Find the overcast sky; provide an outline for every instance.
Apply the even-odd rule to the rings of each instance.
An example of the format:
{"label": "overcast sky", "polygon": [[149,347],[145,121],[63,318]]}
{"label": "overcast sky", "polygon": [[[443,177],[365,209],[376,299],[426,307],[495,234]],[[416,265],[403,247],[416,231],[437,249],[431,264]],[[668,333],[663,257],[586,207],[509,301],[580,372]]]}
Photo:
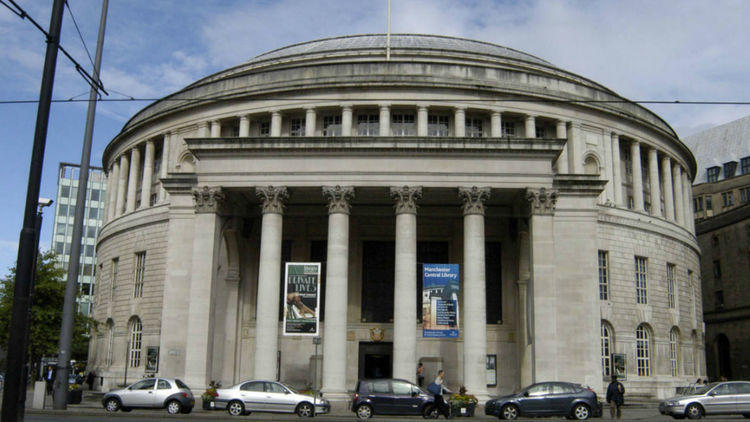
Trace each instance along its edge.
{"label": "overcast sky", "polygon": [[[747,27],[750,14],[750,1],[736,0],[583,1],[565,0],[511,1],[453,0],[392,0],[392,33],[418,33],[458,36],[491,42],[521,50],[600,83],[631,100],[673,100],[750,101],[750,32]],[[102,80],[112,97],[161,98],[201,77],[242,62],[258,54],[293,43],[331,36],[386,32],[387,0],[111,0],[103,60]],[[0,275],[15,262],[23,214],[37,105],[0,105],[0,183],[3,205],[0,209]],[[38,98],[45,48],[43,36],[30,24],[0,5],[0,101]],[[85,103],[59,103],[52,106],[40,196],[56,197],[57,164],[62,161],[79,163],[86,111]],[[649,107],[665,119],[682,136],[750,114],[749,106],[666,105]],[[91,164],[100,166],[103,149],[131,115],[148,103],[106,103],[98,105]],[[95,0],[67,0],[93,57],[101,4]],[[54,98],[87,97],[88,88],[66,57],[59,55]],[[67,10],[62,29],[62,44],[83,65],[92,68]],[[30,15],[47,28],[52,0],[16,0]],[[52,213],[47,211],[41,241],[44,248],[50,246]]]}

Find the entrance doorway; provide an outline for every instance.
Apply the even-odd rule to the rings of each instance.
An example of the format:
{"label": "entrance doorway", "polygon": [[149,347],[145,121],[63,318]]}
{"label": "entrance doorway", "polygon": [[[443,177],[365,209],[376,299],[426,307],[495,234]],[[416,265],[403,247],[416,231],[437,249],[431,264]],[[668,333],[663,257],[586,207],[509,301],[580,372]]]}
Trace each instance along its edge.
{"label": "entrance doorway", "polygon": [[358,375],[359,379],[368,378],[368,379],[387,378],[392,378],[392,361],[393,345],[389,342],[359,342],[359,358]]}

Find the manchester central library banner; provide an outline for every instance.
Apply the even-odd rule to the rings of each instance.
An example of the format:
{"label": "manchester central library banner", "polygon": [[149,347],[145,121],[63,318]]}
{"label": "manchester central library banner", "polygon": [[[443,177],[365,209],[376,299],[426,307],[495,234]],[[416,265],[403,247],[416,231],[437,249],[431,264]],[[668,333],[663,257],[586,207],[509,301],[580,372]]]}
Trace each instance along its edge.
{"label": "manchester central library banner", "polygon": [[459,322],[458,294],[459,290],[459,264],[423,264],[423,289],[422,293],[423,319],[423,337],[452,338],[457,338],[459,334],[458,326]]}
{"label": "manchester central library banner", "polygon": [[285,274],[284,308],[283,335],[301,335],[318,336],[319,322],[320,284],[321,263],[287,263]]}

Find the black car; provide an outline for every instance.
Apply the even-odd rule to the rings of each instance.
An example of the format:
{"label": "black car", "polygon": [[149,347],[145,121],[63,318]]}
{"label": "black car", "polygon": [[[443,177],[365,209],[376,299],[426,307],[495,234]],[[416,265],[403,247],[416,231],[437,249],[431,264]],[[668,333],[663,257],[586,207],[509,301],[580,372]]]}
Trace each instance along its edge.
{"label": "black car", "polygon": [[437,417],[437,411],[435,407],[434,396],[408,381],[400,379],[364,379],[358,381],[352,401],[352,410],[359,419],[368,419],[375,414],[392,415],[421,415],[427,417]]}
{"label": "black car", "polygon": [[582,420],[592,417],[602,417],[602,405],[598,400],[595,392],[589,388],[578,384],[563,382],[544,382],[531,385],[517,394],[505,396],[490,400],[485,405],[485,414],[499,417],[501,419],[515,419],[521,416],[541,417],[550,416],[560,416]]}

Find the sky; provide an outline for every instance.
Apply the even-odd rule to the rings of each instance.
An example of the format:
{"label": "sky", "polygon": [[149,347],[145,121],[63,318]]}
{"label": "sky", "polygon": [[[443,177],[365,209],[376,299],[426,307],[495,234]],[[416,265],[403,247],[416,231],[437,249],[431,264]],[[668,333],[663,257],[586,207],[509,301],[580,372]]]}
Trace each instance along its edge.
{"label": "sky", "polygon": [[[632,100],[750,101],[750,32],[747,28],[750,0],[628,0],[612,1],[574,0],[392,0],[392,33],[419,33],[464,37],[503,45],[540,57],[561,68],[595,81]],[[264,52],[288,45],[324,37],[386,32],[388,0],[110,0],[101,76],[110,98],[160,98],[204,76],[238,64]],[[38,100],[45,52],[45,37],[33,26],[0,4],[0,202],[0,276],[15,263],[24,210],[37,104],[3,104],[10,100]],[[87,105],[83,102],[64,102],[52,104],[47,138],[40,196],[55,198],[59,162],[80,162]],[[683,137],[750,114],[750,106],[710,105],[648,105]],[[62,26],[61,44],[87,70],[93,68],[74,25],[74,18],[93,59],[102,2],[95,0],[69,0]],[[133,114],[149,102],[98,103],[93,138],[92,165],[100,166],[103,149]],[[88,97],[88,86],[65,56],[59,54],[53,98],[63,100]],[[52,0],[16,0],[19,5],[44,28],[48,28]],[[47,210],[41,236],[41,248],[48,249],[52,233],[53,212]]]}

